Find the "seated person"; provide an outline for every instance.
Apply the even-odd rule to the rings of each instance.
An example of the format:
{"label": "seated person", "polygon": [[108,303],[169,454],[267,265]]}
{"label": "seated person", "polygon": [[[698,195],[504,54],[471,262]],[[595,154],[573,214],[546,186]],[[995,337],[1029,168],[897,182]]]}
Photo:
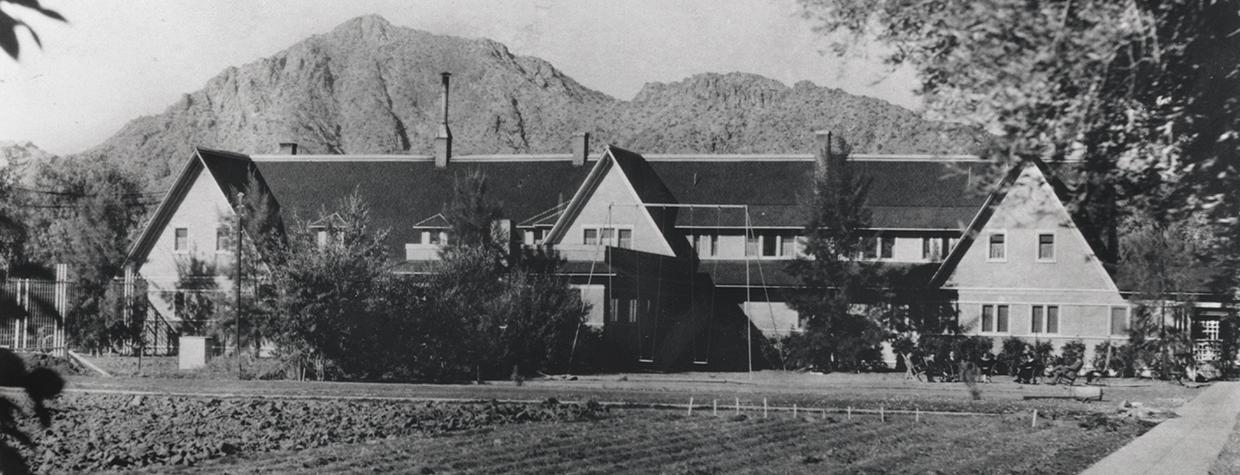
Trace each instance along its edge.
{"label": "seated person", "polygon": [[1074,381],[1077,375],[1083,366],[1083,358],[1077,358],[1074,362],[1068,365],[1058,365],[1053,372],[1053,380],[1051,384],[1057,384],[1062,380]]}
{"label": "seated person", "polygon": [[938,366],[932,353],[924,356],[919,363],[924,372],[927,382],[934,382],[935,378],[938,373]]}
{"label": "seated person", "polygon": [[988,383],[991,382],[991,377],[994,371],[996,362],[993,354],[988,351],[982,353],[980,360],[976,364],[979,374],[984,381]]}
{"label": "seated person", "polygon": [[1022,384],[1037,384],[1036,380],[1038,376],[1042,371],[1044,367],[1040,360],[1030,353],[1026,353],[1022,362],[1018,369],[1016,382]]}

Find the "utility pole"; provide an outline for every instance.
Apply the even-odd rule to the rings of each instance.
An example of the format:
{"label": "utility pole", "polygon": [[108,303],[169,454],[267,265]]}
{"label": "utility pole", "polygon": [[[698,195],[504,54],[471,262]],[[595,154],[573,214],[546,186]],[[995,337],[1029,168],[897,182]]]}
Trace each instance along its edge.
{"label": "utility pole", "polygon": [[242,239],[243,233],[242,229],[244,209],[244,192],[238,192],[237,196],[236,213],[236,236],[235,265],[236,271],[235,286],[236,348],[235,355],[237,359],[238,371],[238,378],[242,378],[241,338],[242,334],[241,324],[242,308],[242,280],[243,252]]}

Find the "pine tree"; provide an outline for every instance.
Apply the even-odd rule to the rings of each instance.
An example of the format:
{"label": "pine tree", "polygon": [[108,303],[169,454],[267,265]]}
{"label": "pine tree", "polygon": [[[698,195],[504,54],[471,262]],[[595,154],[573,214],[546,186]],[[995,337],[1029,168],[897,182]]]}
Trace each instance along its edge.
{"label": "pine tree", "polygon": [[799,279],[802,289],[790,301],[791,306],[801,315],[804,331],[786,339],[783,343],[789,361],[798,366],[811,366],[822,370],[853,369],[887,336],[873,312],[862,310],[859,304],[868,299],[871,303],[874,290],[883,288],[880,270],[877,265],[857,259],[866,240],[865,230],[870,227],[870,214],[866,206],[870,180],[855,173],[848,162],[849,146],[841,139],[818,150],[818,159],[824,172],[816,175],[813,195],[808,201],[810,220],[805,229],[805,256],[790,264],[788,271]]}

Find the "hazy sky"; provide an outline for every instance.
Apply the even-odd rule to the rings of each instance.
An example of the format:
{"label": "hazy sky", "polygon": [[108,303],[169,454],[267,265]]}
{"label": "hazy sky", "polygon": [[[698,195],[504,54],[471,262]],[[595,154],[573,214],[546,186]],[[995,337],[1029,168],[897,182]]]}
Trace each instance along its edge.
{"label": "hazy sky", "polygon": [[0,140],[28,140],[53,153],[74,153],[103,141],[131,118],[161,112],[183,93],[195,91],[227,66],[244,64],[280,51],[311,34],[324,33],[356,15],[379,14],[395,25],[466,37],[485,37],[507,44],[514,53],[544,58],[584,85],[622,99],[631,99],[644,83],[677,81],[695,73],[741,71],[762,74],[790,85],[802,79],[914,108],[919,104],[912,94],[912,75],[903,71],[893,74],[872,58],[842,59],[823,53],[828,44],[801,18],[795,0],[735,0],[649,1],[581,0],[466,1],[398,0],[354,1],[158,0],[42,0],[42,4],[65,15],[71,23],[63,24],[6,3],[5,11],[29,22],[44,42],[41,50],[24,34],[19,62],[0,55]]}

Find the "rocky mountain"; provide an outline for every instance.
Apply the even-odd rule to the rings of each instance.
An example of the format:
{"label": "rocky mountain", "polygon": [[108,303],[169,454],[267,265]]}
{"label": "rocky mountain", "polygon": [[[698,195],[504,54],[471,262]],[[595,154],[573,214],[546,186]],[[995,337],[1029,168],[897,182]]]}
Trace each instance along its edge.
{"label": "rocky mountain", "polygon": [[455,153],[513,153],[568,152],[571,135],[589,130],[596,144],[613,143],[645,153],[811,152],[814,130],[829,129],[845,136],[859,152],[947,153],[972,151],[985,138],[981,133],[948,124],[925,121],[909,111],[880,100],[855,96],[802,81],[792,87],[753,74],[700,74],[676,83],[648,83],[632,101],[619,100],[581,85],[541,59],[514,55],[502,44],[488,40],[443,36],[391,25],[379,16],[352,19],[328,33],[311,37],[267,59],[224,70],[200,90],[185,95],[161,114],[136,118],[103,143],[81,154],[120,160],[139,168],[157,184],[168,182],[194,145],[255,153],[273,153],[278,142],[295,141],[308,153],[428,153],[440,118],[440,71],[452,71],[451,119]]}
{"label": "rocky mountain", "polygon": [[9,168],[17,177],[23,177],[29,172],[32,164],[52,160],[54,155],[41,149],[29,141],[0,141],[0,168]]}

